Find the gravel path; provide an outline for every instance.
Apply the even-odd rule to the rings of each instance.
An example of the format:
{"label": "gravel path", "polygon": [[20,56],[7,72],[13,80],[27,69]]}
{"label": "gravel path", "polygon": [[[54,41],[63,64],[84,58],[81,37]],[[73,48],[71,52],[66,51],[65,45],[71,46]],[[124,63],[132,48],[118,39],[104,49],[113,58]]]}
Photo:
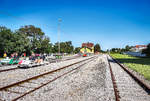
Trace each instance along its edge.
{"label": "gravel path", "polygon": [[119,101],[150,101],[150,96],[142,89],[144,88],[140,88],[142,87],[138,85],[126,72],[116,63],[109,57],[110,61],[111,59],[110,65],[111,63],[112,70],[114,74],[116,81],[119,92],[119,94],[121,98],[121,100]]}
{"label": "gravel path", "polygon": [[[59,79],[36,91],[31,94],[26,96],[22,99],[19,100],[21,101],[109,101],[107,95],[107,88],[105,83],[106,71],[106,65],[103,61],[102,63],[101,55],[100,57],[89,63],[71,73],[68,74]],[[112,101],[114,100],[109,100]]]}

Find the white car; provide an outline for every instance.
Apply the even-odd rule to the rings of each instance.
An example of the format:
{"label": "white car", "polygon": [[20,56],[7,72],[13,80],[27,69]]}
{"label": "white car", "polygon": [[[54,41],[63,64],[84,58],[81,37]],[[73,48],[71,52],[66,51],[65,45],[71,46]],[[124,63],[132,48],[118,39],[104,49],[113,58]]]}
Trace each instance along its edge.
{"label": "white car", "polygon": [[32,61],[27,58],[25,60],[21,60],[21,63],[17,66],[23,68],[27,68],[32,67],[33,63],[33,61]]}
{"label": "white car", "polygon": [[44,65],[48,65],[50,63],[46,61],[42,61],[39,63],[35,63],[34,61],[30,60],[29,59],[29,58],[24,59],[26,60],[21,60],[20,65],[19,63],[18,67],[23,68],[28,68],[38,66]]}

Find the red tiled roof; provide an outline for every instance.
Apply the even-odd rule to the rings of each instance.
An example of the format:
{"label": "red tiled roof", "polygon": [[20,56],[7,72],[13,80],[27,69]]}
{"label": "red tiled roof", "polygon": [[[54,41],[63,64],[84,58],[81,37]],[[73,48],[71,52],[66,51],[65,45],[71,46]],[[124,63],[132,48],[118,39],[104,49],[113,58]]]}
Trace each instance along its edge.
{"label": "red tiled roof", "polygon": [[147,45],[137,45],[134,47],[138,48],[143,47],[147,47]]}
{"label": "red tiled roof", "polygon": [[82,43],[82,47],[89,47],[90,48],[94,46],[94,44],[92,43]]}

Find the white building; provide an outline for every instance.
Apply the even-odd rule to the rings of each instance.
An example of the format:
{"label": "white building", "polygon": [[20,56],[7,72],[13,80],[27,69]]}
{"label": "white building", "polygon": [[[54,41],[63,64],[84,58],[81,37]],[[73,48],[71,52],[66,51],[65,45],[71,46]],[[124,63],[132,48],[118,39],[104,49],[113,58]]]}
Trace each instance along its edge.
{"label": "white building", "polygon": [[131,49],[132,52],[142,52],[142,50],[147,48],[147,45],[137,45],[132,48]]}

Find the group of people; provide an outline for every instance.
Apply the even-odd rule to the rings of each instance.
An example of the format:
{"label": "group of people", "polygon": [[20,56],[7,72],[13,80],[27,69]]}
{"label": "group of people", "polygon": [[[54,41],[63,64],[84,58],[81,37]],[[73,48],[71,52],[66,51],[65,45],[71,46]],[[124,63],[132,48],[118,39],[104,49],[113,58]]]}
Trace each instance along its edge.
{"label": "group of people", "polygon": [[[35,54],[33,51],[30,57],[29,55],[29,60],[31,60],[37,63],[39,63],[45,60],[46,56],[45,54]],[[17,59],[18,61],[20,57],[17,52],[15,52],[11,54],[10,57],[11,58],[15,59],[16,60]],[[20,56],[25,58],[24,59],[26,58],[26,53],[24,53]],[[5,59],[7,57],[7,53],[5,52],[3,56]]]}
{"label": "group of people", "polygon": [[[19,56],[17,52],[15,52],[11,54],[10,57],[10,58],[14,58],[17,59],[21,56]],[[3,55],[4,59],[5,58],[7,57],[7,53],[5,52]],[[21,57],[26,57],[26,53],[23,53],[23,55]]]}
{"label": "group of people", "polygon": [[32,53],[30,57],[29,56],[29,60],[31,60],[35,62],[36,63],[40,63],[44,61],[46,56],[45,55]]}
{"label": "group of people", "polygon": [[12,58],[16,60],[16,59],[19,60],[18,52],[17,54],[16,52],[10,55],[12,56],[9,58]]}

